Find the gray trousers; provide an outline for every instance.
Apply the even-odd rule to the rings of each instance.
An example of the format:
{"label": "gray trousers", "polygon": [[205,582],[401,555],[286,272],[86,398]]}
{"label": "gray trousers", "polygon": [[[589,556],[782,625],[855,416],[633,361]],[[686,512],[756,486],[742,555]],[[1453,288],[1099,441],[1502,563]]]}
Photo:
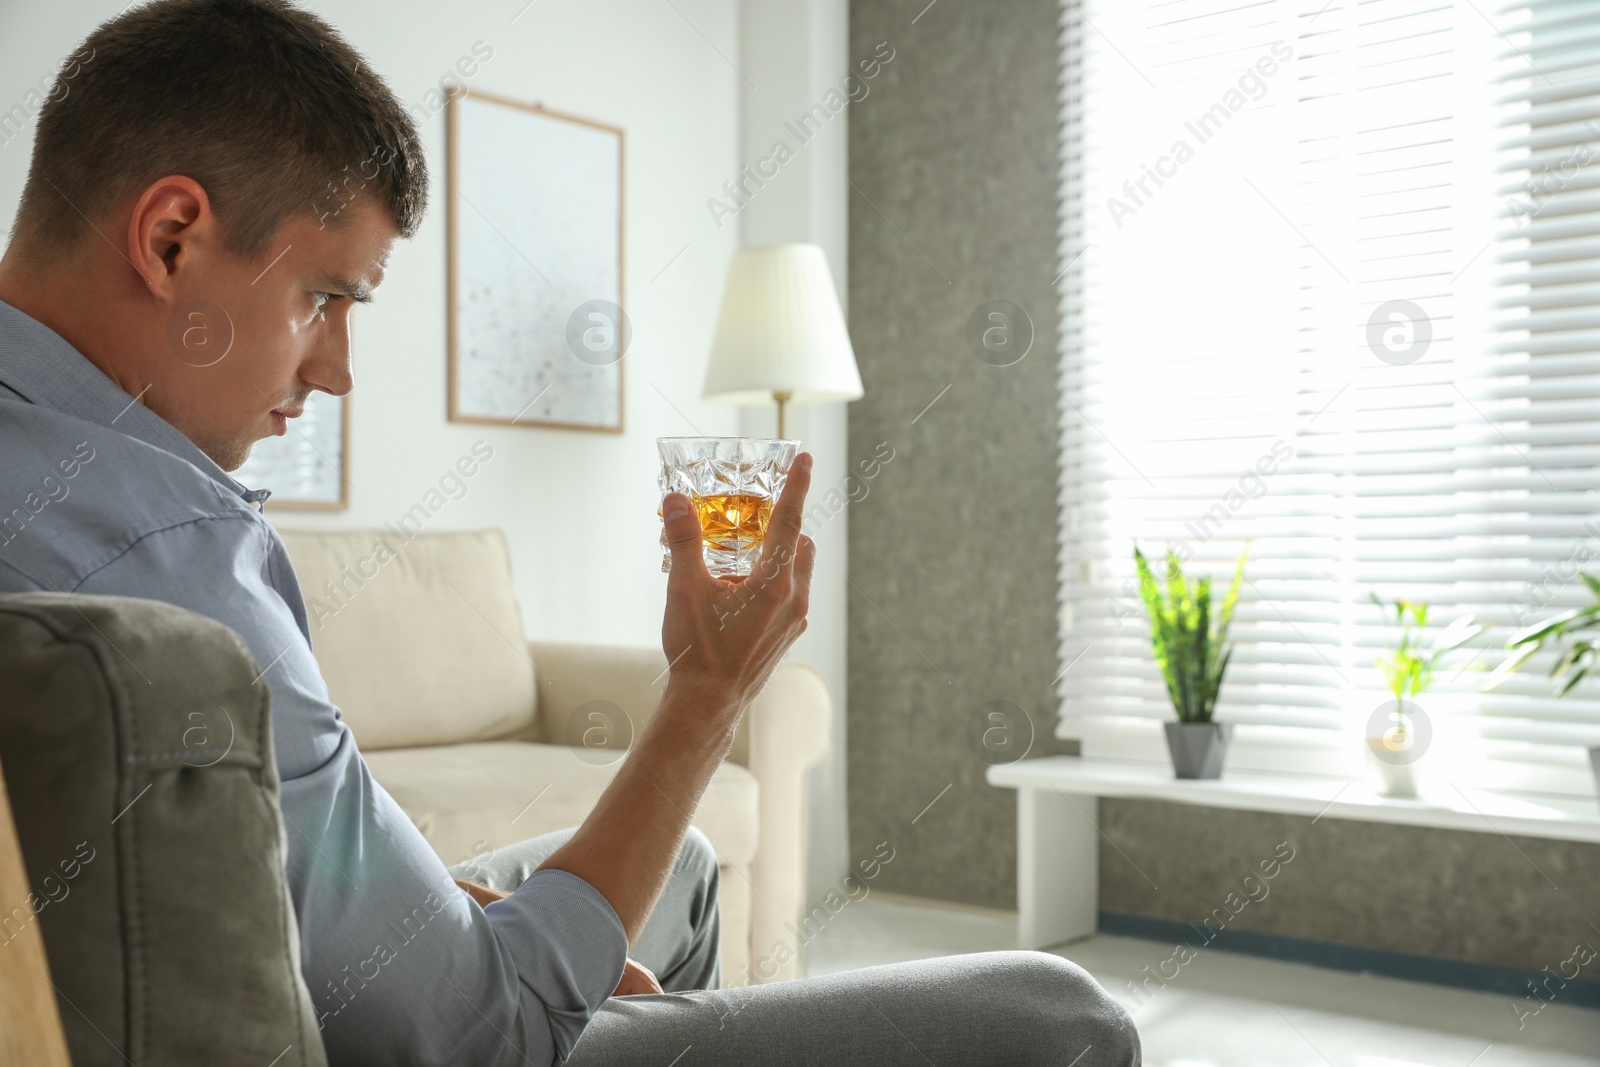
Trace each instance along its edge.
{"label": "gray trousers", "polygon": [[[595,1014],[567,1063],[572,1067],[836,1067],[854,1064],[893,1067],[1139,1067],[1140,1040],[1129,1016],[1082,968],[1057,956],[1036,952],[988,952],[870,968],[801,980],[718,990],[717,860],[710,843],[691,827],[664,892],[630,955],[656,973],[666,994],[612,998]],[[573,833],[569,830],[527,841],[452,869],[453,876],[510,891]]]}

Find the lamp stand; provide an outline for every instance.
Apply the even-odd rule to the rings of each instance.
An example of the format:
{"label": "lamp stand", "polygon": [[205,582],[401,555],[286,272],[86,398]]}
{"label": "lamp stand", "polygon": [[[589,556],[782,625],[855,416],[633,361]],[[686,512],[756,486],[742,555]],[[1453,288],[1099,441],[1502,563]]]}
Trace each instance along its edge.
{"label": "lamp stand", "polygon": [[777,405],[777,439],[786,439],[785,424],[785,404],[793,398],[793,391],[782,391],[774,390],[773,397]]}

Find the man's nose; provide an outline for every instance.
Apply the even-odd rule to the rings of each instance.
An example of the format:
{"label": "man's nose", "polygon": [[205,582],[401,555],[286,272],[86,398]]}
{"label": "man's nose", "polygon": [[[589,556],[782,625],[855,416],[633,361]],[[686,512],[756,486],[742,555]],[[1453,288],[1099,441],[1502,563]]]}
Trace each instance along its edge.
{"label": "man's nose", "polygon": [[328,331],[323,340],[302,367],[300,377],[308,385],[336,396],[343,396],[349,393],[353,387],[353,372],[351,360],[351,341],[348,317],[342,321],[342,329]]}

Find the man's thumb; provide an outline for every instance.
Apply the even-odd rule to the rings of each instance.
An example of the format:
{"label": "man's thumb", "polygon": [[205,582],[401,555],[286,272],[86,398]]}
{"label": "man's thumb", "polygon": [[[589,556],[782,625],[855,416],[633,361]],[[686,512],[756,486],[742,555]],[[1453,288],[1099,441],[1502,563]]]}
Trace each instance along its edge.
{"label": "man's thumb", "polygon": [[673,570],[693,573],[694,569],[705,569],[702,546],[703,536],[701,528],[688,497],[680,493],[668,494],[663,503],[663,513],[666,541],[671,553]]}

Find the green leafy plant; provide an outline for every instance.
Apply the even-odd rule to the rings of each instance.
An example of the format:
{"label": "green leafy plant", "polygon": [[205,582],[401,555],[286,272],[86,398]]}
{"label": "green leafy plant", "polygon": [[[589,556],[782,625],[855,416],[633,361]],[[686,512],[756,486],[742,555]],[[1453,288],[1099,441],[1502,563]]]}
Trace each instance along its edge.
{"label": "green leafy plant", "polygon": [[1563,652],[1549,672],[1557,687],[1556,696],[1564,696],[1595,668],[1600,652],[1600,636],[1582,636],[1585,632],[1600,629],[1600,578],[1589,574],[1579,574],[1581,579],[1595,601],[1588,606],[1567,610],[1545,621],[1532,624],[1512,634],[1506,645],[1513,652],[1489,677],[1483,688],[1491,689],[1501,684],[1547,645]]}
{"label": "green leafy plant", "polygon": [[[1427,603],[1401,599],[1388,604],[1374,593],[1368,595],[1373,603],[1386,612],[1393,611],[1395,623],[1401,628],[1399,642],[1392,648],[1378,654],[1375,661],[1396,701],[1414,700],[1432,685],[1437,668],[1446,655],[1484,631],[1485,627],[1476,623],[1471,613],[1457,618],[1424,650],[1422,638],[1428,624],[1429,607]],[[1400,728],[1405,729],[1403,712]]]}
{"label": "green leafy plant", "polygon": [[1179,722],[1188,723],[1210,723],[1232,649],[1226,640],[1243,581],[1243,575],[1248,549],[1241,553],[1231,585],[1218,610],[1213,616],[1210,577],[1188,580],[1176,555],[1169,551],[1166,563],[1166,580],[1164,593],[1146,558],[1135,545],[1134,556],[1139,579],[1139,591],[1150,619],[1152,644],[1157,665],[1161,671]]}

